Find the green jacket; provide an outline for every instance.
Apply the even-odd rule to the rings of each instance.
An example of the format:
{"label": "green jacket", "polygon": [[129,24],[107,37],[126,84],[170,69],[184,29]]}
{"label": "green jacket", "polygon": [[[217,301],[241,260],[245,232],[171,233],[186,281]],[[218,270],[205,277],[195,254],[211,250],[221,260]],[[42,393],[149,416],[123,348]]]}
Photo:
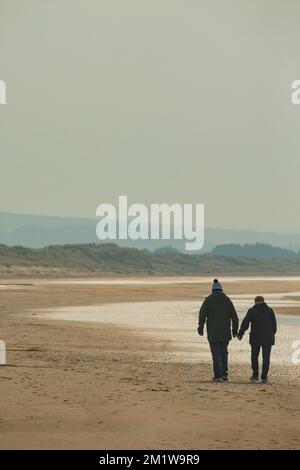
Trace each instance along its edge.
{"label": "green jacket", "polygon": [[212,294],[206,297],[200,309],[198,328],[199,333],[203,333],[205,322],[206,324],[208,340],[214,342],[228,342],[232,339],[231,330],[234,337],[237,335],[239,320],[234,306],[231,300],[223,293],[218,294]]}

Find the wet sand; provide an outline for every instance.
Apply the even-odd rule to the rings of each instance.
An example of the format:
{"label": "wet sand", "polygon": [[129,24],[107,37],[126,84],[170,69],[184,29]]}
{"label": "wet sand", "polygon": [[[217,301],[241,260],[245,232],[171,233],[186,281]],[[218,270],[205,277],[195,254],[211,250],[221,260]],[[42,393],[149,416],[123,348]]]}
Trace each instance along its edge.
{"label": "wet sand", "polygon": [[[7,366],[0,366],[0,424],[0,448],[131,448],[240,449],[295,449],[300,447],[299,366],[290,363],[290,340],[300,339],[298,318],[300,279],[222,279],[228,293],[234,296],[241,313],[254,294],[269,293],[270,304],[277,302],[275,310],[286,316],[279,320],[278,352],[274,349],[269,385],[248,383],[250,372],[247,360],[249,349],[246,338],[242,343],[231,341],[231,379],[230,383],[212,384],[207,341],[195,334],[198,305],[210,288],[210,279],[200,279],[166,278],[120,279],[108,283],[108,279],[92,279],[85,283],[74,280],[33,279],[28,280],[16,279],[0,280],[0,338],[7,344]],[[91,320],[92,314],[96,315],[96,321],[79,321],[78,315],[84,315]]]}

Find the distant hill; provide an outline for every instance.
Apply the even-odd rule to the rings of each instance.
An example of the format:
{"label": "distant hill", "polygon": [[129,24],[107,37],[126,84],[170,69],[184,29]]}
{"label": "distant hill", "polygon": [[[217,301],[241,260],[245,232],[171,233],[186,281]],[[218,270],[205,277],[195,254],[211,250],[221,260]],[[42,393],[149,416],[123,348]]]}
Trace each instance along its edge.
{"label": "distant hill", "polygon": [[[39,248],[52,245],[99,243],[99,241],[96,237],[96,230],[97,218],[90,219],[46,216],[19,214],[0,212],[0,243],[10,246],[20,245],[35,248]],[[209,252],[216,246],[222,244],[246,244],[265,243],[287,249],[296,251],[300,250],[300,234],[275,233],[251,231],[247,230],[234,230],[213,228],[205,227],[205,244],[202,253]],[[171,247],[180,251],[184,251],[184,241],[174,240],[139,240],[133,241],[129,240],[117,241],[119,246],[123,246],[134,247],[140,249],[147,249],[153,251],[162,247]]]}
{"label": "distant hill", "polygon": [[268,244],[257,243],[255,244],[247,244],[243,245],[237,244],[225,244],[219,245],[213,248],[212,253],[220,256],[233,257],[245,257],[252,258],[260,260],[267,260],[279,258],[291,260],[300,260],[300,251],[296,252],[292,250],[272,246]]}
{"label": "distant hill", "polygon": [[120,247],[114,244],[74,244],[76,245],[51,246],[40,249],[25,248],[21,246],[9,247],[0,244],[0,275],[56,275],[67,274],[71,275],[88,274],[114,274],[147,275],[151,274],[164,275],[223,274],[256,274],[260,273],[271,274],[300,274],[300,261],[280,260],[271,260],[263,261],[240,257],[226,257],[208,253],[201,255],[189,255],[177,252],[169,252],[156,254],[146,250],[139,250],[132,248]]}

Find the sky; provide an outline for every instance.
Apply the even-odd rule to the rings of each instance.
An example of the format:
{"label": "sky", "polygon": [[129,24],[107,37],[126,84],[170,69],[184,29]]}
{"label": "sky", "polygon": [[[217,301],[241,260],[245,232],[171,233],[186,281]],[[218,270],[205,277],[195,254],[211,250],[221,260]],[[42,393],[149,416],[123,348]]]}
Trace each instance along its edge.
{"label": "sky", "polygon": [[0,0],[0,80],[6,81],[7,105],[0,105],[0,211],[77,217],[94,217],[98,204],[105,202],[116,204],[119,195],[127,195],[129,202],[152,203],[205,203],[205,224],[211,227],[299,233],[300,107],[291,103],[291,82],[300,78],[300,1],[294,0],[104,0]]}

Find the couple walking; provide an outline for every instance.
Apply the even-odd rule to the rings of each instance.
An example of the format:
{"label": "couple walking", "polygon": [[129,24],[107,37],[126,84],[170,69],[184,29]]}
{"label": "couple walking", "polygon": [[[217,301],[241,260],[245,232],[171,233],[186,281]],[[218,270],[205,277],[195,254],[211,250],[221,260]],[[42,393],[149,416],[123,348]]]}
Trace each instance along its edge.
{"label": "couple walking", "polygon": [[251,324],[250,340],[251,350],[252,381],[259,381],[259,356],[261,348],[263,358],[261,378],[262,382],[267,382],[270,362],[271,349],[275,342],[275,336],[277,328],[276,319],[274,312],[265,302],[263,296],[257,296],[253,307],[249,309],[238,330],[239,324],[239,320],[234,306],[230,298],[224,294],[222,286],[218,279],[214,279],[212,286],[212,293],[204,301],[200,309],[198,327],[198,335],[203,336],[205,322],[206,324],[207,336],[212,355],[214,376],[213,381],[221,382],[228,380],[228,345],[233,336],[240,340]]}

